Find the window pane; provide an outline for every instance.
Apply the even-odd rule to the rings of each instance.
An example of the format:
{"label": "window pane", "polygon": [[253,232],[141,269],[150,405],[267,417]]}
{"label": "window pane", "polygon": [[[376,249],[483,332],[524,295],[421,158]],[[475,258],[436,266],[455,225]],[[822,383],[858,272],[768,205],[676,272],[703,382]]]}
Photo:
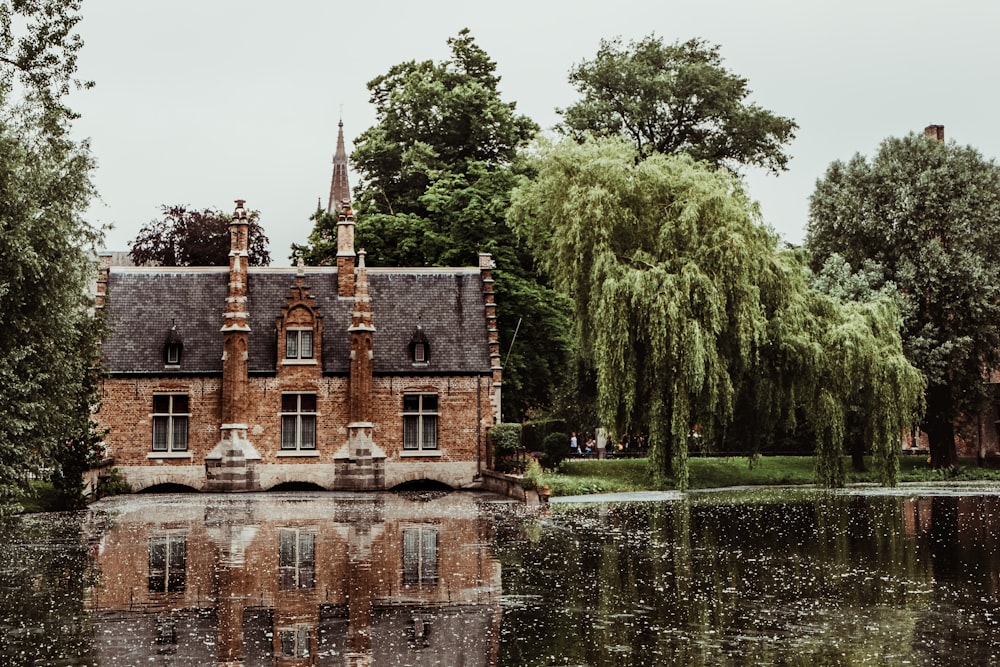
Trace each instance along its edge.
{"label": "window pane", "polygon": [[286,352],[285,354],[286,358],[298,358],[298,353],[297,345],[298,343],[298,332],[294,331],[286,331]]}
{"label": "window pane", "polygon": [[283,415],[281,423],[282,423],[281,446],[282,449],[296,449],[296,416],[292,415]]}
{"label": "window pane", "polygon": [[293,530],[279,530],[279,566],[286,567],[294,566],[295,562],[296,546],[296,532]]}
{"label": "window pane", "polygon": [[282,412],[298,412],[298,394],[282,394]]}
{"label": "window pane", "polygon": [[300,412],[316,412],[317,399],[315,394],[300,394]]}
{"label": "window pane", "polygon": [[316,445],[315,440],[315,416],[304,415],[300,417],[301,433],[300,447],[303,449],[315,449]]}
{"label": "window pane", "polygon": [[153,413],[167,414],[170,410],[170,395],[153,395]]}
{"label": "window pane", "polygon": [[176,395],[172,396],[172,412],[175,414],[181,413],[182,414],[189,412],[189,396],[185,394],[183,395]]}
{"label": "window pane", "polygon": [[422,445],[423,449],[437,449],[437,417],[432,415],[426,415],[422,417],[423,424]]}
{"label": "window pane", "polygon": [[437,580],[437,531],[429,529],[423,529],[421,533],[421,583],[435,583]]}
{"label": "window pane", "polygon": [[154,417],[152,427],[152,449],[155,451],[166,451],[168,444],[168,431],[169,417]]}
{"label": "window pane", "polygon": [[168,538],[169,548],[169,559],[167,576],[167,592],[179,592],[184,590],[186,582],[186,539],[181,536],[173,536]]}
{"label": "window pane", "polygon": [[420,554],[419,550],[420,536],[418,529],[405,529],[403,532],[403,583],[417,583],[419,580],[419,562]]}
{"label": "window pane", "polygon": [[437,411],[438,403],[438,399],[437,395],[427,394],[422,396],[422,410],[425,412],[433,412]]}
{"label": "window pane", "polygon": [[418,435],[419,417],[415,416],[404,416],[404,449],[417,449],[419,444],[418,439]]}
{"label": "window pane", "polygon": [[425,348],[423,343],[418,342],[414,344],[414,361],[419,363],[425,361]]}
{"label": "window pane", "polygon": [[188,423],[188,417],[173,417],[173,432],[172,449],[176,451],[184,451],[187,449]]}
{"label": "window pane", "polygon": [[283,630],[280,634],[282,657],[296,657],[295,646],[295,630]]}
{"label": "window pane", "polygon": [[403,410],[406,412],[415,412],[419,410],[420,395],[414,394],[409,395],[404,395],[403,400]]}
{"label": "window pane", "polygon": [[166,360],[168,364],[178,364],[180,359],[180,347],[176,344],[168,344],[166,354],[167,359]]}
{"label": "window pane", "polygon": [[308,359],[313,357],[313,331],[301,331],[300,334],[301,352],[300,354],[301,358]]}
{"label": "window pane", "polygon": [[153,592],[164,592],[166,585],[167,544],[165,536],[155,536],[150,539],[149,545],[148,566],[148,589]]}

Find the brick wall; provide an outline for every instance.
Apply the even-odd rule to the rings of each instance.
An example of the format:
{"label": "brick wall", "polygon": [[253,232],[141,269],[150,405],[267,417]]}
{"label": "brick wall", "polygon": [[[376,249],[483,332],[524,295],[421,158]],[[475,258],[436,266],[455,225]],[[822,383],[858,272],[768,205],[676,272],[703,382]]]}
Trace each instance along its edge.
{"label": "brick wall", "polygon": [[[437,479],[453,486],[470,486],[478,469],[485,466],[486,431],[492,422],[490,395],[492,384],[490,376],[421,377],[417,376],[374,377],[372,402],[375,444],[386,454],[388,485],[419,478]],[[220,442],[221,378],[105,378],[100,387],[102,403],[96,418],[101,426],[110,430],[106,440],[110,454],[135,487],[145,487],[154,479],[168,482],[173,469],[177,483],[192,485],[192,475],[199,475],[206,455]],[[326,488],[337,488],[330,471],[307,471],[308,466],[329,466],[336,451],[347,442],[347,378],[343,376],[322,376],[318,366],[292,365],[282,367],[277,377],[249,379],[246,411],[249,440],[262,458],[257,467],[264,488],[281,481],[310,481]],[[281,397],[283,392],[310,392],[317,396],[317,456],[281,456]],[[189,399],[188,453],[180,455],[159,455],[151,458],[153,395],[159,393],[186,393]],[[438,396],[438,450],[429,456],[403,454],[403,395],[409,393],[432,393]],[[150,466],[157,468],[154,476],[133,469]],[[266,470],[268,465],[282,466],[280,472]],[[299,476],[294,472],[298,466],[304,468]]]}

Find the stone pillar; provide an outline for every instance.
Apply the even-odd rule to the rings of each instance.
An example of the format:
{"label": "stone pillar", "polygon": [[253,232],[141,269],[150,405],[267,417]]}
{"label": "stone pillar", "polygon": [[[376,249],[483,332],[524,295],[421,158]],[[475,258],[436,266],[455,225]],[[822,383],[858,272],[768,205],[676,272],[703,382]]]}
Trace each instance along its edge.
{"label": "stone pillar", "polygon": [[482,277],[490,362],[490,369],[492,376],[492,385],[491,402],[493,410],[493,422],[499,424],[502,420],[502,404],[501,400],[502,370],[499,336],[497,321],[495,296],[493,286],[492,270],[495,265],[489,253],[479,253],[479,266]]}
{"label": "stone pillar", "polygon": [[373,384],[373,338],[375,329],[372,323],[371,301],[369,293],[364,250],[358,253],[358,278],[354,288],[354,305],[351,324],[348,330],[350,339],[349,410],[348,443],[335,454],[335,484],[337,488],[358,490],[385,488],[384,462],[386,457],[383,451],[375,445],[373,438],[372,388]]}
{"label": "stone pillar", "polygon": [[220,442],[206,457],[207,489],[214,491],[232,491],[253,489],[258,487],[254,472],[255,463],[260,457],[247,439],[248,349],[250,329],[248,322],[247,295],[248,266],[249,262],[248,241],[249,223],[243,200],[236,200],[236,207],[230,227],[231,246],[228,296],[222,329],[223,347],[222,410]]}

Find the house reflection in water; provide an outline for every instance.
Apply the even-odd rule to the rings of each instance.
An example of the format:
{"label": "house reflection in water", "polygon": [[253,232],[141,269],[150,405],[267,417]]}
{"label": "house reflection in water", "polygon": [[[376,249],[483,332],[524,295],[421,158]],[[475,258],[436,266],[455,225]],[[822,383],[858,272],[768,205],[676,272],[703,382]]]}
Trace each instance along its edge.
{"label": "house reflection in water", "polygon": [[501,574],[490,550],[491,524],[473,495],[457,493],[416,501],[393,493],[130,496],[101,503],[98,565],[102,577],[89,602],[95,618],[95,650],[102,664],[237,665],[494,665],[499,644]]}

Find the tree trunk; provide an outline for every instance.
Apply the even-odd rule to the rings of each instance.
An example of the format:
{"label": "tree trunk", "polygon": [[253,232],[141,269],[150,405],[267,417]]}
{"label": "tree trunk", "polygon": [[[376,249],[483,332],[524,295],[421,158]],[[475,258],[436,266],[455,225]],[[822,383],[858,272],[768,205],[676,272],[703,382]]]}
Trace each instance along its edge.
{"label": "tree trunk", "polygon": [[852,463],[853,472],[866,472],[866,467],[864,459],[865,450],[863,438],[851,438],[850,445],[849,444]]}
{"label": "tree trunk", "polygon": [[928,436],[931,460],[931,466],[935,468],[945,468],[957,464],[957,453],[954,434],[954,422],[955,416],[952,406],[952,396],[948,387],[939,385],[932,385],[927,391],[927,410],[923,427]]}

